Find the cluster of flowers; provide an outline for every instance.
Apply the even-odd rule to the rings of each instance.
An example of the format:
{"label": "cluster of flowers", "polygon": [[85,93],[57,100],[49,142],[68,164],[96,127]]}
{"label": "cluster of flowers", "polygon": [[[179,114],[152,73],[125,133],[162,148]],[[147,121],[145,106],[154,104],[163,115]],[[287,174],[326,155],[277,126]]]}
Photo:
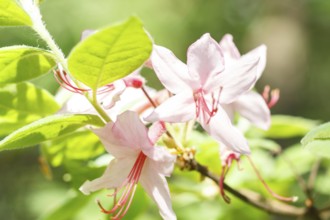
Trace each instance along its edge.
{"label": "cluster of flowers", "polygon": [[[224,196],[222,184],[225,174],[233,160],[238,160],[241,154],[250,154],[249,145],[241,132],[233,125],[234,115],[238,113],[255,125],[266,130],[270,124],[270,107],[278,100],[278,93],[274,93],[270,99],[268,98],[269,88],[265,90],[264,97],[252,90],[256,82],[260,77],[265,67],[266,61],[266,46],[262,45],[241,56],[233,41],[233,37],[227,33],[218,44],[209,34],[205,34],[190,46],[187,53],[187,64],[183,63],[169,50],[163,47],[154,45],[152,54],[145,66],[153,69],[160,81],[166,89],[158,92],[145,86],[145,80],[136,72],[112,84],[99,92],[98,99],[112,120],[105,127],[92,130],[100,139],[106,149],[114,158],[102,176],[92,181],[86,181],[79,189],[86,194],[105,188],[111,188],[115,189],[113,196],[121,195],[111,210],[107,210],[99,203],[103,212],[112,215],[112,219],[121,219],[126,213],[131,204],[138,181],[158,206],[163,219],[177,219],[172,209],[169,188],[165,178],[171,175],[176,159],[175,154],[166,148],[154,145],[166,131],[167,123],[180,123],[192,121],[197,121],[207,133],[219,142],[221,159],[223,166],[223,175],[220,181],[221,192]],[[83,105],[85,97],[80,94],[75,94],[66,103],[61,112],[91,112],[92,106],[87,104]],[[81,90],[72,83],[64,71],[59,69],[56,73],[57,78],[62,85],[68,89],[77,93],[88,92],[88,89]],[[153,123],[149,128],[145,127],[147,123]]]}

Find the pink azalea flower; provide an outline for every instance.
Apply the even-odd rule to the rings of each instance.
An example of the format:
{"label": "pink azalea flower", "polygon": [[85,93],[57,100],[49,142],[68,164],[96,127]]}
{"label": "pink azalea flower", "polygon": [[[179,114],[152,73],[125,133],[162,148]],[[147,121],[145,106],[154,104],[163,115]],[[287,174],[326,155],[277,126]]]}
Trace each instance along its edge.
{"label": "pink azalea flower", "polygon": [[[264,99],[261,95],[256,92],[252,91],[248,91],[248,92],[240,95],[237,99],[230,103],[222,105],[230,117],[233,118],[234,112],[238,112],[241,116],[249,120],[253,124],[265,130],[269,128],[270,124],[270,111]],[[222,39],[219,44],[223,53],[226,65],[235,65],[236,62],[240,62],[241,59],[245,59],[249,57],[259,57],[259,61],[255,69],[254,74],[256,74],[256,78],[259,79],[263,72],[265,68],[266,62],[266,46],[262,45],[247,53],[241,56],[238,50],[233,41],[232,35],[226,34]],[[250,75],[250,72],[245,73]]]}
{"label": "pink azalea flower", "polygon": [[241,133],[233,126],[225,111],[222,109],[221,104],[228,104],[234,101],[241,95],[250,90],[253,86],[257,78],[255,72],[260,57],[254,56],[243,57],[232,65],[225,65],[225,61],[219,44],[208,34],[204,34],[203,36],[189,47],[187,55],[187,64],[185,64],[175,57],[171,51],[163,47],[155,46],[151,59],[152,66],[158,77],[164,86],[174,95],[159,106],[154,111],[146,120],[153,121],[159,120],[169,122],[185,122],[194,119],[198,119],[203,128],[212,136],[219,141],[231,147],[235,151],[243,153],[249,153],[249,148],[245,139]]}
{"label": "pink azalea flower", "polygon": [[100,205],[103,212],[113,215],[112,219],[121,219],[126,213],[132,201],[138,181],[154,201],[155,201],[159,208],[161,216],[165,219],[171,220],[176,218],[171,206],[171,202],[169,190],[165,177],[170,175],[173,169],[175,160],[175,156],[171,155],[165,148],[153,146],[159,137],[166,131],[163,123],[156,123],[148,130],[140,120],[138,115],[134,112],[127,111],[118,116],[117,121],[108,123],[105,127],[94,131],[99,137],[108,152],[115,157],[110,163],[108,167],[102,176],[92,181],[87,181],[82,185],[80,189],[83,193],[88,194],[94,191],[105,188],[116,188],[114,195],[121,191],[122,192],[120,197],[111,210],[106,210]]}

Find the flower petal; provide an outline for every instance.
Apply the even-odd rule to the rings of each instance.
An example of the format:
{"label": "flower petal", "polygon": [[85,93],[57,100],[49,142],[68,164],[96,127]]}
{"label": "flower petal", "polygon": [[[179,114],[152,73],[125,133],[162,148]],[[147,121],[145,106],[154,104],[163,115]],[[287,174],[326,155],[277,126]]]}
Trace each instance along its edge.
{"label": "flower petal", "polygon": [[143,151],[143,153],[151,160],[148,160],[148,165],[145,166],[151,166],[155,168],[159,174],[160,173],[166,176],[170,176],[172,172],[174,167],[174,163],[176,159],[176,156],[171,154],[166,148],[162,147],[155,146],[155,147]]}
{"label": "flower petal", "polygon": [[264,70],[266,65],[267,51],[267,47],[264,45],[260,45],[260,46],[243,55],[242,58],[245,59],[254,59],[258,58],[259,60],[257,67],[256,74],[258,79],[260,78]]}
{"label": "flower petal", "polygon": [[237,112],[242,116],[247,119],[253,124],[265,130],[269,129],[271,119],[270,118],[270,111],[266,103],[262,97],[261,95],[256,92],[252,91],[249,92],[241,96],[233,103],[235,107],[234,107]]}
{"label": "flower petal", "polygon": [[111,122],[106,124],[103,128],[97,129],[92,129],[93,132],[99,137],[107,152],[117,158],[124,158],[128,156],[136,156],[140,150],[137,147],[133,149],[127,146],[127,142],[124,138],[123,140],[117,137],[112,131],[112,129],[114,124],[115,123]]}
{"label": "flower petal", "polygon": [[[213,79],[217,75],[221,73],[224,69],[224,61],[222,53],[220,47],[216,41],[212,38],[211,38],[210,34],[204,34],[203,36],[189,47],[187,54],[187,64],[189,72],[192,78],[193,78],[200,83],[197,86],[209,89],[208,85]],[[195,89],[199,89],[195,85]]]}
{"label": "flower petal", "polygon": [[154,200],[158,207],[161,215],[163,219],[170,220],[175,220],[177,219],[172,207],[171,201],[170,194],[167,182],[164,176],[158,173],[151,167],[144,167],[148,169],[144,169],[142,173],[140,178],[140,182],[142,186],[151,198]]}
{"label": "flower petal", "polygon": [[231,62],[231,60],[235,60],[240,58],[241,56],[239,51],[233,41],[233,37],[231,34],[227,34],[223,36],[223,37],[219,43],[221,49],[223,53],[225,59],[225,63],[227,66],[227,62]]}
{"label": "flower petal", "polygon": [[219,107],[217,112],[216,115],[211,118],[210,121],[205,121],[206,117],[200,116],[199,119],[200,123],[205,130],[214,138],[224,144],[237,153],[247,154],[251,153],[247,142],[243,135],[238,129],[233,126],[229,118],[226,113],[222,108],[223,107]]}
{"label": "flower petal", "polygon": [[193,97],[191,92],[183,92],[168,99],[154,110],[149,116],[144,119],[147,121],[153,122],[156,121],[162,121],[175,123],[178,122],[185,122],[194,119],[196,116],[196,109]]}
{"label": "flower petal", "polygon": [[222,88],[221,93],[220,99],[220,103],[228,104],[234,101],[241,95],[245,93],[251,89],[254,85],[257,79],[256,75],[259,59],[258,57],[252,57],[248,56],[246,57],[242,57],[234,63],[226,68],[225,72],[219,75],[219,77],[212,82],[218,84],[218,86]]}
{"label": "flower petal", "polygon": [[148,134],[148,130],[144,124],[142,122],[139,117],[137,113],[132,111],[125,111],[125,112],[118,116],[116,121],[113,126],[112,131],[114,133],[115,137],[119,139],[129,147],[133,149],[140,149],[143,147],[147,147],[147,146],[151,147],[153,145],[149,139]]}
{"label": "flower petal", "polygon": [[101,189],[110,188],[116,188],[120,186],[124,181],[128,175],[134,164],[135,160],[130,157],[129,157],[124,158],[119,160],[115,159],[112,160],[107,168],[101,177],[98,178],[91,181],[88,180],[78,189],[86,195],[90,194],[90,193]]}
{"label": "flower petal", "polygon": [[163,85],[171,92],[175,94],[185,90],[191,90],[190,84],[191,80],[188,74],[188,70],[186,65],[177,58],[171,51],[166,48],[159,46],[155,45],[151,56],[151,60],[152,66],[157,76]]}
{"label": "flower petal", "polygon": [[166,127],[164,122],[159,121],[154,123],[153,123],[151,127],[149,128],[148,135],[150,140],[153,144],[157,142],[160,137],[166,132]]}

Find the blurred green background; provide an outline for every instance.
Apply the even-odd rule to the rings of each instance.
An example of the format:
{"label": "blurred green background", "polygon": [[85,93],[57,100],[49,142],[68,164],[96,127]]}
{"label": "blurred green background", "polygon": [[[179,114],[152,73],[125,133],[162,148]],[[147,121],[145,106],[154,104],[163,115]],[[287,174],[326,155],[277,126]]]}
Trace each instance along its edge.
{"label": "blurred green background", "polygon": [[[61,0],[47,0],[40,6],[48,29],[66,55],[80,39],[81,32],[86,29],[96,29],[125,19],[131,15],[136,15],[142,19],[146,28],[150,33],[157,44],[170,48],[180,59],[185,60],[187,47],[205,33],[209,31],[215,40],[220,40],[225,33],[231,33],[242,54],[261,44],[266,44],[268,48],[267,68],[256,86],[260,92],[267,83],[273,88],[279,88],[281,92],[280,103],[273,109],[273,113],[289,114],[324,121],[329,120],[330,116],[329,90],[330,86],[330,0],[173,0]],[[13,220],[32,220],[47,212],[70,196],[72,192],[67,192],[67,185],[60,181],[49,181],[42,175],[38,161],[39,149],[33,148],[0,153],[0,219]],[[0,28],[0,47],[21,44],[45,47],[44,43],[28,28]],[[34,81],[54,93],[58,86],[50,75]],[[55,170],[55,179],[61,180],[61,170]],[[203,205],[212,213],[207,200]],[[251,208],[259,217],[264,215]],[[222,219],[219,217],[210,217],[210,219]],[[99,212],[94,203],[94,211]],[[231,219],[229,214],[225,219]],[[85,219],[100,219],[91,217]]]}

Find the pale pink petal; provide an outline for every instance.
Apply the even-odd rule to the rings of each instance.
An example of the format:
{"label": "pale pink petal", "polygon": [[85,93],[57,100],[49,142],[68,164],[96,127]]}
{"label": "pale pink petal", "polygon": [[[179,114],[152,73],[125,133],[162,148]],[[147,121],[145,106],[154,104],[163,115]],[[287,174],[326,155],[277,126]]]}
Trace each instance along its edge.
{"label": "pale pink petal", "polygon": [[170,176],[172,172],[174,167],[174,163],[176,159],[176,156],[171,154],[167,149],[163,147],[156,146],[147,150],[143,150],[143,153],[149,158],[148,163],[149,164],[145,166],[152,166],[159,173],[166,176]]}
{"label": "pale pink petal", "polygon": [[226,63],[225,63],[227,66],[227,61],[239,59],[240,57],[241,56],[239,51],[233,41],[233,37],[231,34],[227,34],[223,36],[223,37],[219,43],[221,49],[223,53],[225,60]]}
{"label": "pale pink petal", "polygon": [[153,122],[156,121],[162,121],[175,123],[178,122],[185,122],[194,119],[196,116],[196,110],[195,104],[192,93],[188,92],[183,92],[168,99],[154,110],[149,116],[144,119],[147,121]]}
{"label": "pale pink petal", "polygon": [[133,149],[140,149],[143,147],[150,147],[153,145],[150,141],[148,135],[148,130],[144,124],[142,122],[139,117],[137,113],[132,111],[125,111],[125,112],[121,114],[117,117],[117,121],[114,124],[112,130],[113,133],[116,138],[122,141],[122,143],[126,143],[127,146]]}
{"label": "pale pink petal", "polygon": [[92,129],[93,132],[99,137],[107,152],[117,158],[124,158],[128,156],[136,156],[140,152],[140,148],[137,147],[137,146],[133,148],[126,145],[128,144],[126,139],[121,139],[116,136],[112,131],[114,124],[113,122],[109,122],[102,128],[96,129]]}
{"label": "pale pink petal", "polygon": [[200,123],[205,130],[214,138],[224,144],[237,153],[247,154],[251,153],[247,142],[243,135],[238,129],[233,126],[229,118],[224,110],[220,107],[219,106],[217,114],[211,118],[210,121],[205,121],[204,117],[203,116],[199,117],[199,119]]}
{"label": "pale pink petal", "polygon": [[211,38],[210,34],[204,34],[203,36],[189,47],[187,54],[187,64],[190,76],[198,82],[199,82],[199,85],[194,85],[196,89],[202,87],[208,88],[209,81],[212,81],[215,76],[221,73],[224,69],[224,61],[222,53],[220,47],[216,41],[212,38]]}
{"label": "pale pink petal", "polygon": [[234,101],[241,95],[245,93],[250,90],[254,86],[257,79],[256,73],[259,60],[259,57],[242,57],[230,66],[226,68],[225,72],[219,75],[216,80],[213,81],[213,83],[217,83],[218,86],[221,87],[220,103],[228,104]]}
{"label": "pale pink petal", "polygon": [[113,90],[99,94],[97,97],[98,102],[107,110],[113,108],[118,101],[120,101],[120,98],[126,88],[125,82],[122,80],[117,80],[112,84],[114,88]]}
{"label": "pale pink petal", "polygon": [[[57,113],[80,113],[82,114],[87,113],[92,114],[96,114],[96,111],[86,98],[86,97],[80,94],[75,93],[64,103],[62,107]],[[61,91],[63,91],[66,93],[64,89],[61,89]]]}
{"label": "pale pink petal", "polygon": [[264,70],[266,65],[267,51],[267,47],[264,45],[260,45],[260,46],[243,55],[242,58],[245,59],[254,59],[259,58],[259,60],[256,72],[257,78],[258,80],[262,74]]}
{"label": "pale pink petal", "polygon": [[145,166],[142,172],[140,179],[140,183],[145,190],[148,194],[155,202],[157,205],[159,209],[160,214],[164,220],[175,220],[177,219],[172,207],[170,194],[167,182],[164,176],[158,173],[152,168],[154,167],[147,167]]}
{"label": "pale pink petal", "polygon": [[243,117],[247,119],[253,124],[265,130],[269,129],[271,119],[270,118],[270,111],[266,103],[262,97],[261,95],[256,92],[252,91],[249,92],[239,97],[233,104],[236,111]]}
{"label": "pale pink petal", "polygon": [[191,90],[191,85],[190,87],[191,81],[189,74],[188,76],[188,71],[187,66],[176,57],[171,51],[166,48],[159,46],[155,45],[151,56],[151,60],[152,66],[157,76],[163,85],[171,92],[175,94],[179,93],[179,92],[187,90]]}
{"label": "pale pink petal", "polygon": [[154,123],[153,123],[151,127],[150,127],[148,132],[148,136],[150,140],[153,144],[157,142],[160,137],[166,132],[166,127],[164,122],[159,121]]}
{"label": "pale pink petal", "polygon": [[107,189],[119,187],[124,181],[132,168],[135,161],[135,158],[130,157],[126,157],[119,160],[115,159],[112,160],[105,171],[102,176],[98,178],[91,181],[88,180],[78,189],[82,192],[87,195],[91,193],[92,192],[102,189]]}
{"label": "pale pink petal", "polygon": [[235,115],[235,109],[233,104],[232,103],[230,104],[221,104],[221,106],[225,111],[232,122],[233,122]]}

